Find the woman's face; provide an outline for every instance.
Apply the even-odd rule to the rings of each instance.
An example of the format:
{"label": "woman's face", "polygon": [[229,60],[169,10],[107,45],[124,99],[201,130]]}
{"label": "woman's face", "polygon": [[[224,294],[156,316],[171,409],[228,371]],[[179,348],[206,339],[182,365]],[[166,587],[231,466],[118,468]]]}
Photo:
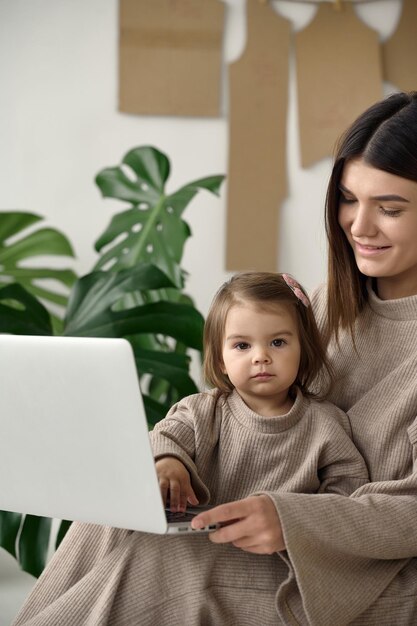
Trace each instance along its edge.
{"label": "woman's face", "polygon": [[339,222],[353,250],[358,268],[363,274],[376,279],[379,298],[394,299],[417,294],[417,183],[369,166],[360,158],[347,163],[344,168],[340,184],[341,198],[339,208]]}

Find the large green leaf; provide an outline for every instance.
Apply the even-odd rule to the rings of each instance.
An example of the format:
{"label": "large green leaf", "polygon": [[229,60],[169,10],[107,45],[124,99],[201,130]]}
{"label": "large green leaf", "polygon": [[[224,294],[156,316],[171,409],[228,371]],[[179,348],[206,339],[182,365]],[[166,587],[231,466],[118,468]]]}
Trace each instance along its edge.
{"label": "large green leaf", "polygon": [[[95,244],[96,248],[102,254],[94,269],[111,268],[116,271],[139,262],[151,262],[167,274],[178,288],[183,288],[183,278],[179,263],[182,257],[185,242],[191,233],[189,227],[181,218],[182,212],[199,190],[204,189],[217,194],[224,176],[217,176],[201,179],[190,183],[171,195],[165,194],[165,184],[169,174],[169,162],[166,156],[153,147],[146,146],[130,150],[123,159],[121,166],[103,169],[96,177],[96,182],[104,197],[113,197],[129,203],[134,206],[113,217],[109,226]],[[127,177],[124,169],[127,165],[134,177]]]}
{"label": "large green leaf", "polygon": [[[145,293],[147,297],[155,291],[169,290],[171,284],[169,278],[153,265],[143,265],[117,272],[94,272],[82,278],[75,284],[69,303],[64,334],[74,336],[125,337],[131,341],[136,357],[139,375],[146,373],[152,377],[150,387],[155,387],[155,381],[165,381],[160,393],[152,393],[153,400],[157,403],[159,419],[166,414],[166,402],[196,392],[197,388],[189,375],[190,357],[183,353],[188,347],[201,351],[204,320],[187,297],[175,291],[175,301],[152,300],[127,308],[118,306],[121,300],[125,300],[133,289]],[[155,417],[156,404],[151,406],[152,415],[148,417],[150,424]]]}
{"label": "large green leaf", "polygon": [[71,336],[121,337],[139,333],[160,333],[186,343],[190,347],[198,350],[202,350],[202,334],[204,321],[200,313],[192,306],[162,301],[121,311],[113,311],[109,309],[91,317],[81,326],[70,324],[65,330],[64,335]]}
{"label": "large green leaf", "polygon": [[[101,332],[108,332],[110,326],[119,333],[126,332],[136,332],[135,343],[142,350],[150,350],[153,355],[138,365],[139,370],[146,368],[151,377],[148,388],[153,401],[169,403],[196,390],[189,375],[189,358],[172,368],[172,364],[158,362],[155,352],[185,354],[189,347],[202,346],[202,319],[200,315],[191,314],[190,310],[177,308],[171,311],[166,303],[188,304],[194,309],[194,302],[182,292],[187,274],[180,266],[186,240],[191,234],[189,226],[182,218],[183,211],[201,189],[218,195],[224,176],[218,175],[199,179],[185,185],[173,193],[168,193],[165,188],[170,172],[169,160],[162,152],[150,146],[142,146],[129,151],[122,160],[120,166],[106,168],[97,175],[96,182],[104,196],[118,199],[131,205],[126,209],[113,216],[108,227],[95,244],[100,256],[95,268],[117,273],[125,268],[149,262],[160,268],[171,280],[175,288],[167,287],[146,291],[138,286],[138,291],[129,293],[115,304],[97,326]],[[150,407],[155,418],[155,406]],[[152,303],[156,305],[152,308],[146,308]],[[121,314],[125,309],[129,309],[128,313]],[[158,301],[165,303],[156,307]],[[189,322],[184,318],[184,314],[189,317]],[[133,335],[128,337],[133,344]]]}
{"label": "large green leaf", "polygon": [[[30,267],[27,263],[35,257],[51,255],[65,257],[74,257],[74,253],[71,245],[65,235],[53,228],[39,228],[33,230],[34,226],[44,219],[37,214],[18,211],[1,211],[0,216],[0,283],[6,284],[12,282],[17,282],[35,297],[40,298],[47,304],[66,306],[67,294],[76,277],[72,269],[57,269]],[[50,281],[61,283],[61,290],[57,291],[51,287]]]}
{"label": "large green leaf", "polygon": [[91,328],[97,325],[96,319],[100,319],[100,326],[112,310],[116,310],[116,304],[130,293],[145,290],[153,290],[172,286],[170,279],[157,268],[149,264],[140,265],[117,272],[105,272],[99,271],[93,272],[79,279],[75,284],[71,293],[67,309],[65,335],[77,334],[85,334],[86,329]]}
{"label": "large green leaf", "polygon": [[48,518],[31,515],[25,515],[18,543],[19,559],[22,569],[36,577],[40,575],[44,568],[46,563],[48,552],[52,519]]}
{"label": "large green leaf", "polygon": [[58,531],[56,536],[55,545],[56,550],[59,546],[70,527],[72,523],[72,521],[65,520],[61,520]]}
{"label": "large green leaf", "polygon": [[167,156],[158,150],[150,146],[144,146],[130,150],[123,159],[123,163],[130,166],[135,173],[139,183],[146,188],[146,185],[158,191],[162,192],[166,181],[168,179],[170,171],[170,165]]}
{"label": "large green leaf", "polygon": [[202,351],[202,339],[204,324],[204,320],[202,316],[193,306],[177,303],[160,301],[139,307],[117,314],[117,323],[123,335],[128,335],[136,333],[159,333],[173,338],[196,350]]}
{"label": "large green leaf", "polygon": [[194,382],[188,373],[188,369],[190,362],[190,358],[185,355],[172,352],[160,352],[140,349],[136,354],[136,363],[139,374],[146,373],[169,382],[176,388],[182,398],[197,392],[198,390]]}
{"label": "large green leaf", "polygon": [[[158,203],[150,211],[143,211],[137,208],[130,209],[114,216],[107,229],[96,243],[96,247],[100,252],[109,244],[116,242],[102,253],[95,269],[105,268],[110,263],[113,271],[132,266],[139,262],[151,262],[156,265],[169,276],[175,285],[182,288],[183,282],[181,270],[179,265],[185,241],[190,236],[188,225],[173,214],[169,213]],[[120,239],[122,232],[124,236]]]}
{"label": "large green leaf", "polygon": [[51,318],[45,307],[34,297],[19,284],[10,284],[0,288],[0,332],[5,333],[31,335],[52,335],[52,330]]}
{"label": "large green leaf", "polygon": [[22,569],[36,577],[40,575],[45,565],[47,559],[52,519],[5,511],[0,511],[0,546],[7,550],[11,555],[18,559]]}
{"label": "large green leaf", "polygon": [[16,558],[16,543],[19,530],[21,525],[22,515],[19,513],[4,511],[0,511],[0,546],[7,550],[12,556]]}
{"label": "large green leaf", "polygon": [[70,336],[87,336],[120,337],[142,333],[155,333],[172,337],[199,351],[202,347],[202,334],[204,321],[201,315],[192,305],[161,301],[121,310],[115,310],[115,306],[121,298],[133,290],[151,290],[170,286],[170,279],[157,268],[151,265],[144,265],[117,272],[93,272],[78,280],[70,297],[64,334]]}
{"label": "large green leaf", "polygon": [[174,193],[168,196],[166,200],[166,205],[172,208],[174,212],[177,216],[180,216],[189,203],[198,192],[199,191],[204,189],[218,196],[220,193],[220,189],[221,185],[224,180],[224,176],[220,175],[216,175],[196,180],[184,186]]}

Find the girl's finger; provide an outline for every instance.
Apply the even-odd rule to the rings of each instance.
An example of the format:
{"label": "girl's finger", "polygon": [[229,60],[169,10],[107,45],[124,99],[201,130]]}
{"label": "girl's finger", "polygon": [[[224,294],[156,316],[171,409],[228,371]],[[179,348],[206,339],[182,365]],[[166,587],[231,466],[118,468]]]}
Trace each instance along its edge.
{"label": "girl's finger", "polygon": [[199,501],[195,494],[195,493],[191,486],[189,486],[187,498],[187,500],[190,504],[194,506],[198,505]]}
{"label": "girl's finger", "polygon": [[187,506],[187,496],[184,490],[181,490],[179,497],[179,501],[178,508],[179,511],[185,511]]}
{"label": "girl's finger", "polygon": [[165,507],[167,501],[169,482],[165,479],[160,479],[159,482],[161,494],[164,505]]}
{"label": "girl's finger", "polygon": [[170,483],[170,489],[169,487],[170,495],[170,508],[172,512],[176,512],[179,510],[180,502],[180,484],[175,480],[171,480]]}

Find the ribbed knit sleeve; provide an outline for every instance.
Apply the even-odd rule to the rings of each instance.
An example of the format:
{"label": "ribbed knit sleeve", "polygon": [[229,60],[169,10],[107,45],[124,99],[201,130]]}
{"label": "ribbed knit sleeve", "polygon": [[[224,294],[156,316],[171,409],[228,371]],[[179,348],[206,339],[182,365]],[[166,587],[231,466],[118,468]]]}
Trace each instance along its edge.
{"label": "ribbed knit sleeve", "polygon": [[353,439],[366,460],[372,481],[356,490],[349,499],[333,495],[275,494],[274,500],[281,520],[289,559],[293,573],[278,593],[278,608],[285,624],[292,624],[294,614],[298,623],[316,626],[342,626],[346,624],[401,625],[417,623],[417,566],[414,557],[417,553],[417,477],[415,464],[417,433],[417,297],[388,302],[381,301],[371,293],[369,303],[356,325],[356,350],[347,336],[342,336],[340,345],[331,347],[331,356],[336,372],[336,380],[331,399],[347,411],[352,425]]}
{"label": "ribbed knit sleeve", "polygon": [[204,431],[208,442],[212,445],[217,445],[218,433],[215,416],[216,408],[216,394],[212,392],[192,395],[175,404],[169,411],[166,418],[156,424],[150,436],[155,460],[167,455],[176,457],[183,463],[190,473],[192,487],[201,505],[207,504],[210,499],[210,492],[200,476],[195,462],[196,456],[196,447],[199,436],[199,426],[196,431],[196,422],[201,416],[205,416]]}
{"label": "ribbed knit sleeve", "polygon": [[[417,552],[416,521],[417,508],[415,497],[388,496],[380,494],[356,499],[330,495],[318,495],[314,499],[304,494],[277,494],[275,500],[283,527],[285,541],[298,588],[292,578],[280,588],[278,600],[279,611],[285,624],[291,624],[288,614],[288,607],[296,613],[303,604],[307,619],[299,622],[313,626],[326,626],[369,623],[365,618],[362,622],[360,616],[381,597],[381,607],[375,607],[372,624],[411,624],[410,617],[415,616],[415,597],[412,601],[410,615],[410,599],[406,599],[402,608],[408,616],[405,621],[393,621],[386,611],[383,593],[399,572],[409,563],[411,555]],[[407,590],[403,589],[402,594],[406,595]]]}

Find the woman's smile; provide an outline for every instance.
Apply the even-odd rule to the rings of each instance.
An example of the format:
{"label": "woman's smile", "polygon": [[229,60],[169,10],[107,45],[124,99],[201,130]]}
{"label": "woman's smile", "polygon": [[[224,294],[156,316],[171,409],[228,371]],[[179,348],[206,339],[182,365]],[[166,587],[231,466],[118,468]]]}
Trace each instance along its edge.
{"label": "woman's smile", "polygon": [[378,255],[387,251],[392,248],[389,246],[382,246],[368,245],[362,244],[354,240],[353,239],[353,244],[355,251],[359,254],[363,256],[371,256]]}

